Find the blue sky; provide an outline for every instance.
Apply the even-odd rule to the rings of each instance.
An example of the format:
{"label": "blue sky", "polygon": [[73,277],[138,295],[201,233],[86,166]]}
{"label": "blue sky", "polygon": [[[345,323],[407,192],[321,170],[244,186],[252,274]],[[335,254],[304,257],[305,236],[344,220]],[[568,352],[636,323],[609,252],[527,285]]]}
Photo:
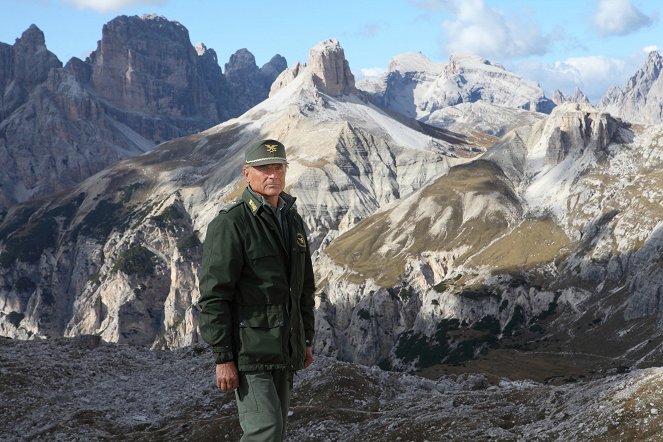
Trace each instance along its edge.
{"label": "blue sky", "polygon": [[480,55],[540,84],[549,97],[556,87],[569,94],[578,86],[595,104],[610,86],[623,87],[628,78],[645,62],[648,51],[663,47],[663,32],[660,14],[663,3],[656,0],[337,0],[326,2],[295,0],[1,0],[3,14],[0,18],[0,42],[12,44],[30,24],[35,24],[44,32],[47,46],[64,63],[74,56],[84,59],[95,48],[104,24],[119,15],[138,15],[154,13],[179,22],[187,28],[193,44],[201,42],[216,51],[222,67],[236,50],[244,47],[253,53],[259,67],[277,53],[284,56],[290,65],[298,61],[306,62],[309,48],[328,38],[338,38],[356,78],[385,70],[392,57],[403,52],[416,51],[437,62],[445,62],[452,52],[471,52]]}

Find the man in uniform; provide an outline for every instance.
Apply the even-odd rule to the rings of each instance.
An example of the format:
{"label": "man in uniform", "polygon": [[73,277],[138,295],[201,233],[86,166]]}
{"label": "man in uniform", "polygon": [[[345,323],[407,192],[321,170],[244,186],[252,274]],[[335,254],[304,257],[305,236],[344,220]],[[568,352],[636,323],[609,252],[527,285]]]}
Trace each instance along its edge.
{"label": "man in uniform", "polygon": [[314,281],[310,252],[303,221],[294,206],[295,198],[284,192],[287,163],[285,149],[282,143],[269,139],[254,144],[246,150],[243,173],[247,186],[240,200],[223,209],[209,225],[204,245],[200,282],[200,330],[202,338],[211,346],[216,356],[216,384],[223,391],[235,391],[243,441],[282,441],[285,434],[289,400],[295,371],[309,366],[313,361],[311,346],[314,333]]}

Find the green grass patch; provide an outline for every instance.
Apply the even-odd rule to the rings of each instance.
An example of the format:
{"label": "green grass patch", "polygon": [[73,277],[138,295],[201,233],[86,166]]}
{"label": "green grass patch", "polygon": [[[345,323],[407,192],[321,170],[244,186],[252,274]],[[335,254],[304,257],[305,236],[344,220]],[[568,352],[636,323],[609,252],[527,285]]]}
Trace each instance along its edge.
{"label": "green grass patch", "polygon": [[185,216],[182,212],[178,207],[174,205],[170,205],[165,209],[158,215],[151,217],[160,228],[165,228],[174,224],[181,220],[185,219]]}
{"label": "green grass patch", "polygon": [[139,277],[149,276],[154,274],[158,259],[156,255],[146,248],[140,245],[134,245],[122,253],[118,258],[111,271],[121,271],[128,275],[135,275]]}
{"label": "green grass patch", "polygon": [[113,202],[108,200],[102,200],[98,202],[97,206],[86,215],[82,222],[80,230],[80,234],[96,239],[100,243],[104,242],[114,228],[121,225],[124,218],[123,204]]}
{"label": "green grass patch", "polygon": [[202,244],[195,233],[191,233],[184,236],[177,241],[177,247],[181,254],[182,253],[194,248],[201,246]]}

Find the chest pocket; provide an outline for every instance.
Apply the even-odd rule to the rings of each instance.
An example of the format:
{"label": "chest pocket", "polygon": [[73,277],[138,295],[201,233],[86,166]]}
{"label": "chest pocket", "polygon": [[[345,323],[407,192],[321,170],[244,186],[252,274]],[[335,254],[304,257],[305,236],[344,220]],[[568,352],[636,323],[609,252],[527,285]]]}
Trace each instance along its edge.
{"label": "chest pocket", "polygon": [[257,305],[255,306],[240,306],[239,313],[240,350],[239,354],[240,362],[253,363],[257,362],[264,363],[282,363],[282,353],[283,332],[285,325],[283,307],[279,305]]}

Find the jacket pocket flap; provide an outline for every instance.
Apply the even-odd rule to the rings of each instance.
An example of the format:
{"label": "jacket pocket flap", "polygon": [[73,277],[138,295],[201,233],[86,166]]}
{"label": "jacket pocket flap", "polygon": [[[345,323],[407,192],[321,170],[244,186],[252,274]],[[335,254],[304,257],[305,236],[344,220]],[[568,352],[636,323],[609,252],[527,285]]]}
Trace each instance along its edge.
{"label": "jacket pocket flap", "polygon": [[242,328],[246,327],[257,328],[269,328],[280,327],[284,325],[284,317],[282,305],[258,305],[256,306],[244,306],[240,307],[239,315],[240,317],[239,327]]}

